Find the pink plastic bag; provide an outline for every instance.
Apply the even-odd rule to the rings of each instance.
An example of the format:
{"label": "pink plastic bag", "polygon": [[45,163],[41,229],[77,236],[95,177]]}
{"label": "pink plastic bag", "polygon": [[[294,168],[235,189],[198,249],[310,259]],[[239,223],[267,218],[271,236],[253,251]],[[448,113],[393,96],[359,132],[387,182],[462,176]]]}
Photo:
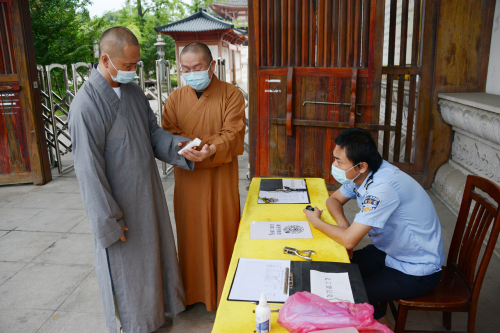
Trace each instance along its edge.
{"label": "pink plastic bag", "polygon": [[359,304],[354,304],[347,302],[339,302],[333,303],[323,298],[308,292],[298,292],[289,297],[279,312],[278,323],[285,327],[290,333],[304,333],[321,330],[346,327],[354,327],[361,332],[369,332],[392,333],[392,331],[384,325],[377,322],[373,317],[374,309],[369,303]]}

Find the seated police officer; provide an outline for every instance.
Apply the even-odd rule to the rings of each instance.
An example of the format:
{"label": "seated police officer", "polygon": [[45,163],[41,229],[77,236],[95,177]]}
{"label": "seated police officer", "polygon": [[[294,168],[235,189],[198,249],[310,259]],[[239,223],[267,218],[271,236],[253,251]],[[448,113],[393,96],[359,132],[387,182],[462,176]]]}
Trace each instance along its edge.
{"label": "seated police officer", "polygon": [[[381,158],[375,142],[368,131],[357,128],[343,130],[335,139],[336,146],[333,152],[335,160],[332,166],[332,175],[343,186],[331,195],[326,202],[328,210],[339,225],[335,226],[321,220],[322,211],[315,207],[314,211],[303,210],[313,226],[338,243],[346,247],[353,262],[359,265],[370,304],[374,306],[374,318],[393,329],[393,325],[388,321],[378,303],[386,301],[423,295],[434,288],[441,279],[441,268],[445,259],[440,223],[432,202],[423,188],[411,177]],[[360,210],[351,226],[343,213],[343,206],[349,199],[356,199]],[[360,250],[351,251],[368,232],[372,244]]]}

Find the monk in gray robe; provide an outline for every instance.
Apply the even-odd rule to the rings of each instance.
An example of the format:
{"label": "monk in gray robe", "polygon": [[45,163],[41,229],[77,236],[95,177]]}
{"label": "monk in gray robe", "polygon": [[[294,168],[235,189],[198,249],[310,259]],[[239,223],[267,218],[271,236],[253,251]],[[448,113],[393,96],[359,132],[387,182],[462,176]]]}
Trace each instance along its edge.
{"label": "monk in gray robe", "polygon": [[160,128],[145,96],[140,87],[131,81],[135,75],[136,65],[140,58],[140,51],[137,39],[127,28],[116,27],[108,30],[101,36],[100,45],[101,57],[97,68],[93,69],[89,80],[80,88],[71,105],[69,115],[69,129],[72,139],[75,170],[80,186],[84,205],[94,238],[94,251],[97,277],[104,307],[106,320],[110,332],[116,333],[115,311],[125,333],[147,333],[155,331],[165,323],[165,313],[177,314],[185,309],[185,296],[179,270],[176,249],[165,196],[155,158],[183,169],[192,170],[195,164],[178,154],[178,144],[190,140],[180,136],[174,135]]}

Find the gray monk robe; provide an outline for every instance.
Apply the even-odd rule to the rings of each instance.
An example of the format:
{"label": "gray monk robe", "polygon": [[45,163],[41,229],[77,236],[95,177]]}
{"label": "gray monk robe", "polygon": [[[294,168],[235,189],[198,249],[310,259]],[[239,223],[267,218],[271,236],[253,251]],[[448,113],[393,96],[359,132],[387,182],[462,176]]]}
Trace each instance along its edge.
{"label": "gray monk robe", "polygon": [[[112,333],[116,332],[115,308],[113,298],[112,284],[116,296],[118,312],[124,333],[149,333],[159,328],[165,322],[165,313],[179,313],[185,309],[185,296],[179,271],[177,255],[165,196],[155,158],[184,169],[192,170],[195,164],[178,154],[177,144],[188,139],[173,135],[160,128],[145,96],[138,85],[131,83],[121,85],[121,100],[110,85],[97,70],[93,70],[89,79],[81,88],[72,102],[69,114],[69,128],[72,140],[75,170],[80,186],[84,205],[94,238],[94,251],[97,277],[104,307],[107,325]],[[126,242],[119,239],[124,233],[124,225],[130,229],[125,232]],[[109,255],[109,269],[107,257],[106,247]]]}

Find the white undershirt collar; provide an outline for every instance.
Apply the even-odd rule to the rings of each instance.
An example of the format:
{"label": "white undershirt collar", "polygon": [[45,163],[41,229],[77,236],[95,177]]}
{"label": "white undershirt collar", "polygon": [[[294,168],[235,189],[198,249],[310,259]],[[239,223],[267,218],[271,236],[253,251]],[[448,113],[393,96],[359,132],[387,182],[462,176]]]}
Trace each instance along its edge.
{"label": "white undershirt collar", "polygon": [[[121,97],[121,87],[112,87],[115,92],[120,100]],[[98,66],[97,67],[97,71],[104,77]]]}

